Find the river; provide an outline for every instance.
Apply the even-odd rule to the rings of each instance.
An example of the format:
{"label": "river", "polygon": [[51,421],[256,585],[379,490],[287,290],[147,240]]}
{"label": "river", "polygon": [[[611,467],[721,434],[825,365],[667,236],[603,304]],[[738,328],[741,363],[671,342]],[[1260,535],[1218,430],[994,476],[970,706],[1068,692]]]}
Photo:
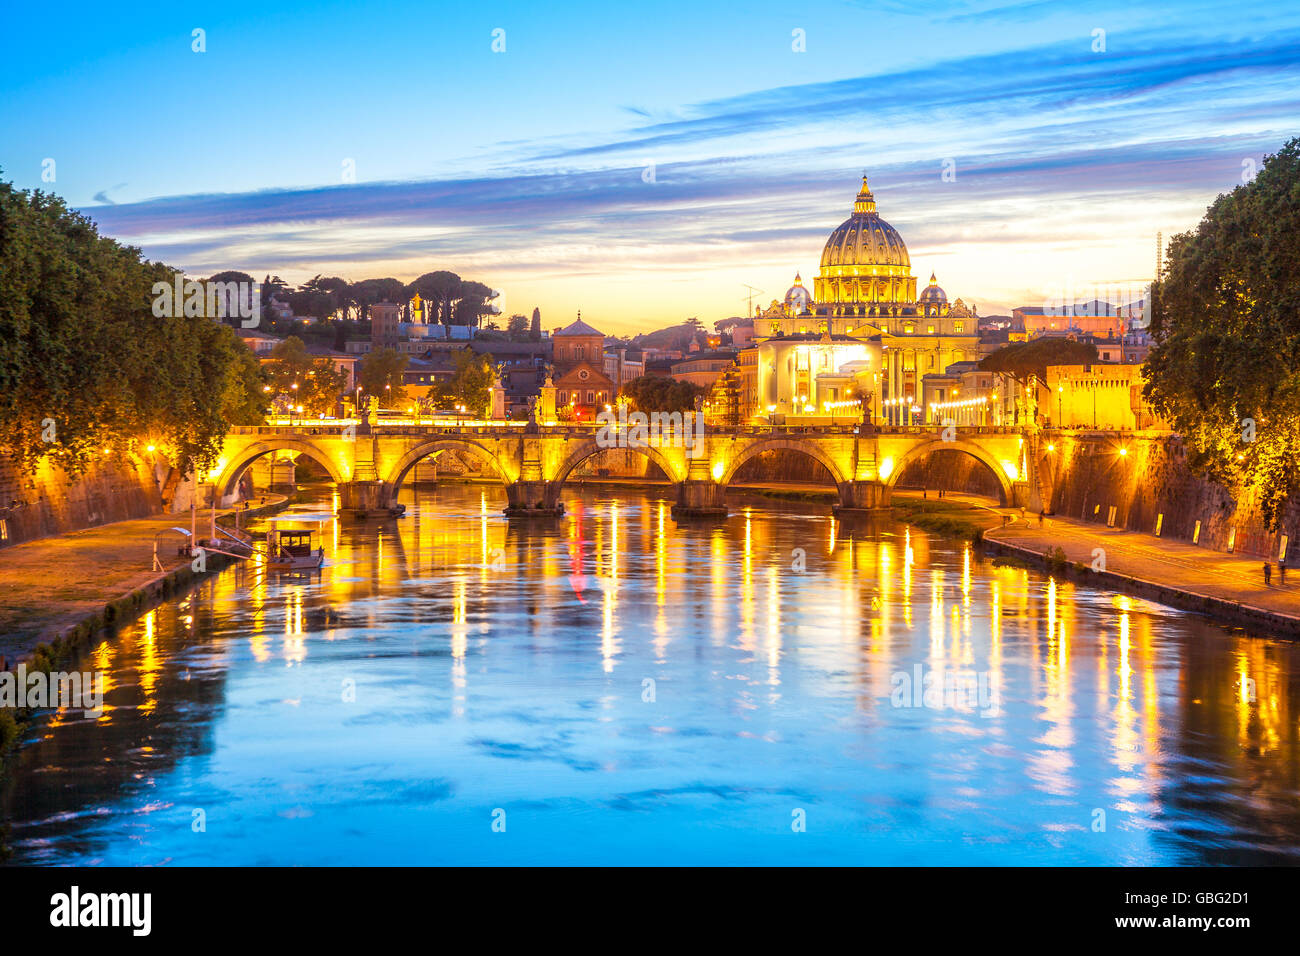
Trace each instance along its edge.
{"label": "river", "polygon": [[2,794],[14,862],[90,865],[397,864],[1239,864],[1300,862],[1300,753],[1297,744],[1300,651],[1295,644],[1234,632],[1187,613],[982,558],[965,544],[885,521],[851,529],[830,519],[827,505],[738,496],[724,525],[676,525],[665,501],[627,488],[570,488],[562,522],[512,527],[500,514],[505,495],[494,485],[447,485],[403,492],[409,515],[395,522],[325,527],[326,568],[305,578],[232,567],[99,644],[81,665],[106,675],[106,708],[97,718],[63,711],[33,722]]}

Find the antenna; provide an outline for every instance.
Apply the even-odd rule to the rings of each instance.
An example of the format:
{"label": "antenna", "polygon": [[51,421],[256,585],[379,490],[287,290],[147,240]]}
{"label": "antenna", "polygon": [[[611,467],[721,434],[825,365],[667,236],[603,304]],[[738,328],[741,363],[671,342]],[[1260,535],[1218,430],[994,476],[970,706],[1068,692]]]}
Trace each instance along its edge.
{"label": "antenna", "polygon": [[757,288],[747,284],[741,283],[744,287],[750,290],[749,294],[746,298],[748,301],[747,312],[747,316],[753,316],[753,306],[752,304],[754,296],[763,294],[763,290]]}

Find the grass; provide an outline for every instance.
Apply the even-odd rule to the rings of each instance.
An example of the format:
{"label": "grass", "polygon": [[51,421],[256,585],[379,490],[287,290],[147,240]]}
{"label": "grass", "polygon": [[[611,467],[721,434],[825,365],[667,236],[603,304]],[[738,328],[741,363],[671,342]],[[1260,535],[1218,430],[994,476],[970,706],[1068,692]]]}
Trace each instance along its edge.
{"label": "grass", "polygon": [[894,518],[928,531],[979,543],[985,531],[1000,524],[1000,518],[992,512],[965,503],[936,500],[907,498],[902,500],[896,499],[893,508]]}

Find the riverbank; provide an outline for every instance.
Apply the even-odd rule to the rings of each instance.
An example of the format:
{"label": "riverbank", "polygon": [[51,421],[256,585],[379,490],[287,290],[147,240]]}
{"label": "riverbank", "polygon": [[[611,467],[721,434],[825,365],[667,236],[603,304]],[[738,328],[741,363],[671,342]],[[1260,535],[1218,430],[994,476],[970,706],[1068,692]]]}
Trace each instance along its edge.
{"label": "riverbank", "polygon": [[[158,554],[163,570],[153,569],[154,541],[167,528],[188,526],[188,515],[162,514],[144,518],[111,523],[88,529],[22,543],[0,550],[0,652],[9,668],[38,654],[43,646],[50,648],[84,640],[114,621],[139,613],[149,602],[171,594],[202,575],[192,571],[190,557],[176,553],[184,538],[178,534],[159,539]],[[272,513],[285,507],[290,498],[268,493],[261,504],[240,513],[242,518]],[[196,530],[201,538],[208,532],[211,517],[203,515]],[[219,555],[208,555],[209,570],[214,569],[227,559]],[[227,524],[233,512],[221,511],[217,518]]]}
{"label": "riverbank", "polygon": [[1004,528],[988,531],[982,537],[988,551],[1010,556],[1085,584],[1109,588],[1182,609],[1208,614],[1222,621],[1273,636],[1300,637],[1300,577],[1293,575],[1289,583],[1281,584],[1275,564],[1271,584],[1265,584],[1262,572],[1263,558],[1212,551],[1179,541],[1052,516],[1039,525],[1037,518],[1019,519]]}

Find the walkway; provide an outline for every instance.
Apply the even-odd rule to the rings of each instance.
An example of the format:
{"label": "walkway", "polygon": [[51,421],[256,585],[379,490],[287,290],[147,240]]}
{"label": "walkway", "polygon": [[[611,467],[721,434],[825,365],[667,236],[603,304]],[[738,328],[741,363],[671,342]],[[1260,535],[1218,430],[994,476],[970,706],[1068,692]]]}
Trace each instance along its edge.
{"label": "walkway", "polygon": [[1227,554],[1195,546],[1187,542],[1051,516],[1039,527],[1037,516],[1014,520],[1009,526],[986,532],[985,540],[1028,550],[1037,555],[1061,547],[1069,561],[1091,566],[1096,548],[1104,550],[1106,571],[1159,588],[1174,590],[1197,598],[1208,598],[1294,620],[1283,623],[1300,625],[1300,569],[1292,571],[1285,586],[1280,583],[1275,559],[1271,586],[1265,586],[1262,573],[1264,558],[1253,555]]}
{"label": "walkway", "polygon": [[[152,569],[154,539],[158,532],[171,526],[189,528],[190,516],[186,514],[166,514],[107,524],[67,534],[20,543],[0,550],[0,652],[12,667],[14,661],[27,657],[36,646],[77,625],[114,602],[191,561],[176,552],[183,539],[179,534],[159,539],[159,558],[166,571],[158,572]],[[210,511],[198,515],[197,534],[200,539],[209,536]],[[267,495],[268,504],[283,496]]]}

